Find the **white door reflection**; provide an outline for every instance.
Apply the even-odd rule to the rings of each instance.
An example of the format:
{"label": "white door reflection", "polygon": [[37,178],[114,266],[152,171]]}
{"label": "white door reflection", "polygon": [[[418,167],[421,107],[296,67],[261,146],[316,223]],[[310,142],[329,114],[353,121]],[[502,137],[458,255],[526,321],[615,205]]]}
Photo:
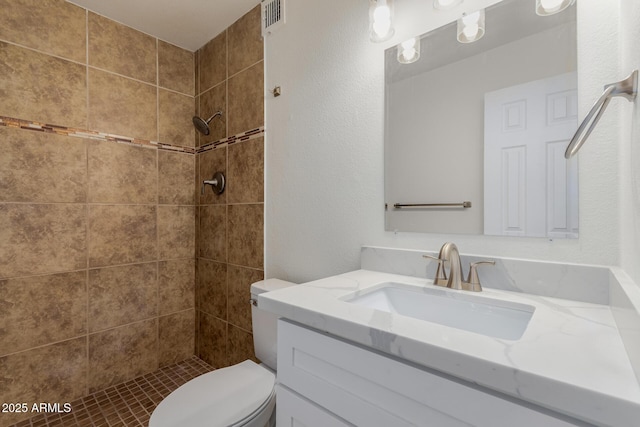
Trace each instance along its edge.
{"label": "white door reflection", "polygon": [[568,73],[509,87],[485,93],[484,157],[484,234],[497,235],[560,238],[578,238],[578,192],[577,159],[565,160],[564,151],[577,126],[577,93],[575,73]]}

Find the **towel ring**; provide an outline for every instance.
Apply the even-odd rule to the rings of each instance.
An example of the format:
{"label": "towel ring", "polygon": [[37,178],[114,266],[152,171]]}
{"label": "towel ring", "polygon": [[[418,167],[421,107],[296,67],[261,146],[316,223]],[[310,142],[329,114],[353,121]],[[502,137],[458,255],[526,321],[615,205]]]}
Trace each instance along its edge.
{"label": "towel ring", "polygon": [[628,77],[621,81],[611,84],[605,86],[604,92],[593,106],[579,127],[570,142],[565,152],[565,158],[568,159],[575,155],[586,141],[589,136],[597,124],[613,97],[621,96],[632,102],[637,97],[638,70],[634,70]]}

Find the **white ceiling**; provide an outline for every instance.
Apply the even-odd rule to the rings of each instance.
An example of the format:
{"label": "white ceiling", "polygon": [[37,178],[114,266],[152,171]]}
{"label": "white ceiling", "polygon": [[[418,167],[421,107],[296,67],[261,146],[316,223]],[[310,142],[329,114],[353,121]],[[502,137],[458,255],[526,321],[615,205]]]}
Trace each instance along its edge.
{"label": "white ceiling", "polygon": [[217,35],[260,2],[260,0],[107,0],[66,0],[77,5],[170,43],[191,51],[195,51]]}

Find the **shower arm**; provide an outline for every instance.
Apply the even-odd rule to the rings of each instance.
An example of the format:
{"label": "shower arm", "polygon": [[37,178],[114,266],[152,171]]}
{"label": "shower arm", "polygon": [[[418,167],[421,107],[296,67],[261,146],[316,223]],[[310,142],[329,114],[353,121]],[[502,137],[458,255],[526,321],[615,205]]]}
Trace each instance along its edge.
{"label": "shower arm", "polygon": [[193,116],[192,121],[196,129],[201,133],[205,135],[209,135],[210,133],[209,123],[216,117],[222,117],[223,111],[219,110],[206,120],[203,119],[199,116]]}
{"label": "shower arm", "polygon": [[638,70],[634,70],[628,77],[621,81],[611,84],[605,86],[604,92],[593,106],[579,127],[570,142],[565,152],[565,158],[569,159],[578,152],[596,126],[612,98],[619,96],[623,97],[632,102],[637,97],[638,74]]}

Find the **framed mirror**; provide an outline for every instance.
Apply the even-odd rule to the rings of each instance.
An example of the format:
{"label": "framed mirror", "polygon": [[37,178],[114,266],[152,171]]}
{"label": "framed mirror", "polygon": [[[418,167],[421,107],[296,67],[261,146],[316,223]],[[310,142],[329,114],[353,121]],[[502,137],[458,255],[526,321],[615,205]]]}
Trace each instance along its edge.
{"label": "framed mirror", "polygon": [[551,16],[537,16],[534,0],[505,0],[485,9],[485,35],[474,43],[459,43],[457,36],[457,25],[455,21],[421,36],[419,61],[409,64],[399,64],[395,46],[385,52],[385,176],[386,230],[559,238],[576,238],[578,234],[578,189],[577,160],[564,160],[564,151],[577,127],[577,60],[576,5]]}

